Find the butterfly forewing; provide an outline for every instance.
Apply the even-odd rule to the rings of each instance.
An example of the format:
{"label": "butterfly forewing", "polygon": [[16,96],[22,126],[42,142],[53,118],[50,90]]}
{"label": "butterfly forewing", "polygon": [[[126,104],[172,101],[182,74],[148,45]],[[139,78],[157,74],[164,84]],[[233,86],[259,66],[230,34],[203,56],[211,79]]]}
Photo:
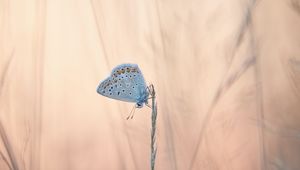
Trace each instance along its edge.
{"label": "butterfly forewing", "polygon": [[97,92],[104,96],[114,99],[129,102],[143,102],[144,99],[148,97],[148,94],[146,89],[146,85],[142,74],[140,70],[136,64],[123,64],[114,68],[109,77],[100,83],[99,88],[98,86]]}

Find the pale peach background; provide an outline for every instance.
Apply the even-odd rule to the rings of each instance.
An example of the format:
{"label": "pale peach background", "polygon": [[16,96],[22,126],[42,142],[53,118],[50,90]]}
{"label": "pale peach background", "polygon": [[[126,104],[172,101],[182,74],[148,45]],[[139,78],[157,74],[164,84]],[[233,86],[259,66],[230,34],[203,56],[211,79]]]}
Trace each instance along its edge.
{"label": "pale peach background", "polygon": [[124,120],[131,108],[132,104],[109,99],[96,94],[97,84],[108,75],[114,66],[125,62],[138,63],[148,83],[154,83],[157,92],[158,112],[157,142],[158,148],[156,170],[277,170],[281,169],[290,170],[300,169],[300,0],[227,0],[221,1],[199,0],[65,0],[0,0],[0,9],[0,169],[41,170],[145,170],[150,168],[150,108],[137,109],[133,120],[128,121]]}

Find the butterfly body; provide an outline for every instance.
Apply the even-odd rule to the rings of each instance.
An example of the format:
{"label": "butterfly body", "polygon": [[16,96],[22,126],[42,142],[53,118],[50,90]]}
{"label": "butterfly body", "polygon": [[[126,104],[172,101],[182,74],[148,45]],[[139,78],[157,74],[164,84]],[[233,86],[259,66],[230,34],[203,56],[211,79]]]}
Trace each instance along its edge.
{"label": "butterfly body", "polygon": [[143,76],[137,64],[122,64],[117,66],[112,70],[112,71],[109,77],[102,81],[99,85],[97,89],[97,92],[102,95],[110,98],[127,102],[132,102],[136,103],[136,107],[139,108],[143,107],[144,102],[146,105],[149,95],[145,81]]}

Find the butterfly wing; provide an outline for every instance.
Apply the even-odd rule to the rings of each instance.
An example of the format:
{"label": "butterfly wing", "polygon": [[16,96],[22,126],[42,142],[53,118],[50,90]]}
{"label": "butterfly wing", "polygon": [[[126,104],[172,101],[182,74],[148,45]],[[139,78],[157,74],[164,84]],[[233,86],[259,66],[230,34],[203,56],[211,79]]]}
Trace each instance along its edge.
{"label": "butterfly wing", "polygon": [[101,82],[99,86],[98,87],[97,92],[102,95],[113,99],[129,102],[134,102],[141,103],[145,101],[148,97],[148,93],[146,89],[146,84],[143,76],[137,64],[123,64],[116,67],[112,70],[111,74],[108,78]]}

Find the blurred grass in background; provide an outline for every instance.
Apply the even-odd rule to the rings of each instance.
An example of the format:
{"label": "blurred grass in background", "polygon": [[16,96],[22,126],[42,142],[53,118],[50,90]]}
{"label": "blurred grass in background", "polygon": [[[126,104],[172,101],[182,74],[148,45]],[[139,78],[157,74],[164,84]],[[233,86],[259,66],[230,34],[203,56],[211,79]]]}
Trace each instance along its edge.
{"label": "blurred grass in background", "polygon": [[154,84],[158,95],[156,99],[159,104],[157,122],[157,144],[156,170],[219,169],[251,170],[256,169],[300,169],[299,141],[300,119],[299,113],[300,37],[299,0],[270,0],[258,1],[250,0],[210,1],[206,0],[140,1],[99,0],[83,1],[66,0],[60,1],[30,1],[1,0],[0,5],[0,146],[0,169],[50,170],[143,169],[149,166],[150,144],[149,139],[151,124],[149,110],[139,109],[133,121],[123,121],[131,105],[101,98],[93,91],[101,78],[105,76],[115,65],[126,62],[138,63],[146,79]]}

